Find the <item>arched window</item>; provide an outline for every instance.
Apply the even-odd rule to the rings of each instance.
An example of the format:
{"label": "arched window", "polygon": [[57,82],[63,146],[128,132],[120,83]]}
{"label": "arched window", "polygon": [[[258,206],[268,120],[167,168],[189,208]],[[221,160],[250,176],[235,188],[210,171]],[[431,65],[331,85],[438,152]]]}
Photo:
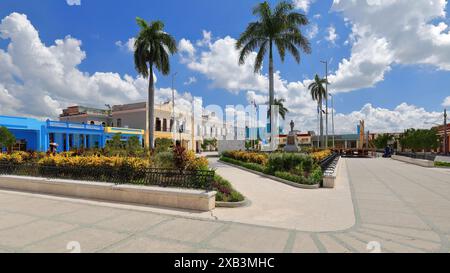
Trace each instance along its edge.
{"label": "arched window", "polygon": [[90,125],[95,125],[95,123],[96,122],[92,121],[91,120]]}

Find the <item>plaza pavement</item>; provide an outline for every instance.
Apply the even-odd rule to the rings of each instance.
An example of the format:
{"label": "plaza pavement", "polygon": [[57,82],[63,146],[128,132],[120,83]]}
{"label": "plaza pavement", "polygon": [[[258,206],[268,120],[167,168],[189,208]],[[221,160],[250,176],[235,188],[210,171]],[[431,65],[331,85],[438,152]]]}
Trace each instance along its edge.
{"label": "plaza pavement", "polygon": [[[73,199],[7,191],[0,191],[0,252],[67,252],[67,244],[73,241],[80,242],[81,252],[367,252],[367,244],[375,247],[380,246],[382,252],[450,252],[450,169],[428,169],[388,159],[344,159],[354,208],[355,224],[345,230],[321,232],[307,232],[289,228],[265,226],[257,224],[240,223],[215,219],[213,211],[209,218],[204,215],[179,211],[168,215],[166,210],[152,208]],[[307,207],[298,207],[298,211],[310,209]]]}

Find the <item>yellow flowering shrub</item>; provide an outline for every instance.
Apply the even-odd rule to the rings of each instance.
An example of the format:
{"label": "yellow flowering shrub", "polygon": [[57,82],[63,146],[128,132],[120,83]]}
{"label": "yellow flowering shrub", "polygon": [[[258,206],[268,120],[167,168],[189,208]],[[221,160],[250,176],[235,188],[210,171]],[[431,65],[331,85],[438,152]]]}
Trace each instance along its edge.
{"label": "yellow flowering shrub", "polygon": [[268,161],[268,155],[263,153],[250,152],[244,151],[229,151],[223,153],[223,156],[231,158],[237,160],[250,163],[254,163],[262,165],[266,165]]}
{"label": "yellow flowering shrub", "polygon": [[188,151],[187,154],[187,164],[186,168],[189,170],[207,170],[208,168],[208,159],[207,161],[206,157],[196,157],[195,153],[192,151]]}
{"label": "yellow flowering shrub", "polygon": [[137,158],[133,157],[121,157],[115,156],[111,157],[101,156],[74,156],[70,157],[66,155],[52,155],[43,158],[38,161],[38,165],[49,166],[55,166],[82,167],[97,167],[102,168],[109,167],[118,168],[126,166],[130,167],[134,169],[140,169],[147,168],[151,166],[151,162],[146,159]]}
{"label": "yellow flowering shrub", "polygon": [[311,155],[316,162],[319,162],[326,158],[332,154],[331,150],[321,150],[323,151],[319,151],[312,153],[311,154]]}

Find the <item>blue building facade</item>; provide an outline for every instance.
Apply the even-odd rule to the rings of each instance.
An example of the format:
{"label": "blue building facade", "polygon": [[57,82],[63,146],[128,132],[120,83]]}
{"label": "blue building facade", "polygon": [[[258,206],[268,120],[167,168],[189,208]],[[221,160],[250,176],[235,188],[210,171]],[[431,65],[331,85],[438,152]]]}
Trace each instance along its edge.
{"label": "blue building facade", "polygon": [[6,116],[0,116],[0,127],[5,127],[15,135],[16,139],[16,150],[45,152],[49,150],[51,143],[56,143],[58,152],[68,151],[82,147],[89,148],[104,148],[108,140],[112,139],[115,134],[121,134],[123,141],[127,141],[132,136],[138,137],[142,144],[144,132],[140,130],[124,128],[116,128],[104,127],[100,125],[93,125],[50,120],[42,121],[36,119],[30,118]]}

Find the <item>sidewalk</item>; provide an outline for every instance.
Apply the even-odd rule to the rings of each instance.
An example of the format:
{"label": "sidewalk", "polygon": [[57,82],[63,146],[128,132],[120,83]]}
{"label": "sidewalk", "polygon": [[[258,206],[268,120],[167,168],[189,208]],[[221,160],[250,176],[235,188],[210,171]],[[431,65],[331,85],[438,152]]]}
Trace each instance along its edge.
{"label": "sidewalk", "polygon": [[248,207],[233,209],[216,208],[212,214],[220,220],[274,227],[292,229],[303,231],[314,231],[319,232],[344,230],[353,226],[355,222],[354,212],[349,184],[347,179],[346,166],[342,166],[342,174],[336,182],[337,186],[335,189],[321,189],[311,190],[296,188],[219,162],[217,158],[209,158],[211,167],[215,168],[217,173],[232,183],[234,187],[249,199],[251,203]]}

